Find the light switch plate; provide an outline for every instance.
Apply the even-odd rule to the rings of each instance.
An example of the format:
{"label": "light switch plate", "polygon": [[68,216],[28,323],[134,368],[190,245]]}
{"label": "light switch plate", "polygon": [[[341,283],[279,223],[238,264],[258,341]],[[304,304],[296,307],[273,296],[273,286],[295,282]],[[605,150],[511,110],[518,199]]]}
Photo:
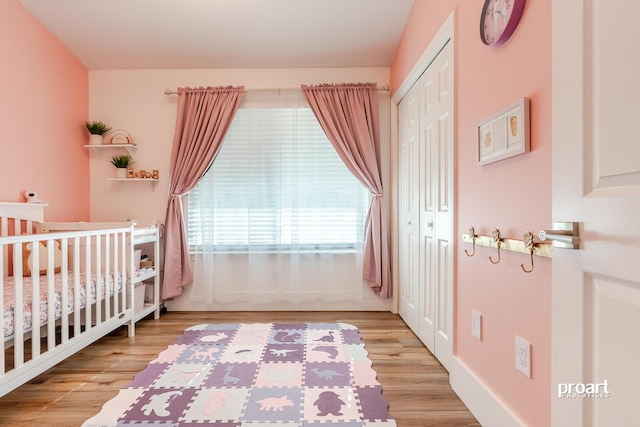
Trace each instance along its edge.
{"label": "light switch plate", "polygon": [[515,367],[525,375],[530,378],[531,376],[531,344],[523,338],[516,336],[515,339]]}
{"label": "light switch plate", "polygon": [[479,312],[475,311],[472,311],[471,320],[471,332],[474,337],[479,340],[482,340],[482,316]]}

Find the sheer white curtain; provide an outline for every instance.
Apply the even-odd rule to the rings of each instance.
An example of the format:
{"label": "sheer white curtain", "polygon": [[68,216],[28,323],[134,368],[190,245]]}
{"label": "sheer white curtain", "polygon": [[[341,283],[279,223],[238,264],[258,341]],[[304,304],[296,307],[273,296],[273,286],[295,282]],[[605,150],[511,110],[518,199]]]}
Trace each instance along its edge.
{"label": "sheer white curtain", "polygon": [[358,301],[362,300],[363,284],[361,274],[364,224],[369,202],[369,193],[349,172],[328,140],[300,91],[258,91],[246,93],[217,157],[209,171],[189,195],[187,203],[188,231],[195,276],[192,298],[206,303],[243,302],[251,305],[277,302],[334,301]]}

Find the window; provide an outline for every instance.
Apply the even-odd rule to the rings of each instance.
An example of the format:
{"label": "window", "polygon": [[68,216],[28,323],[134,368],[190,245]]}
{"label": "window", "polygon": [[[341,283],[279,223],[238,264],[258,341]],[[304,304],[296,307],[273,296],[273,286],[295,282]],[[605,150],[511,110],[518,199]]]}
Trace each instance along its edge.
{"label": "window", "polygon": [[189,193],[187,206],[189,243],[192,252],[208,251],[243,252],[256,249],[262,251],[353,251],[361,247],[365,218],[369,203],[368,191],[349,172],[328,140],[301,92],[250,92],[246,94],[213,165],[195,189]]}

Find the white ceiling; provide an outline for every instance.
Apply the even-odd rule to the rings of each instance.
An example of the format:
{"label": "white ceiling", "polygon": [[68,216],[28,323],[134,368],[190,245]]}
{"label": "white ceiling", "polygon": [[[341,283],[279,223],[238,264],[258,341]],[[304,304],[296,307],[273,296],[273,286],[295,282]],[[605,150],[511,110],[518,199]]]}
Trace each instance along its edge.
{"label": "white ceiling", "polygon": [[412,4],[412,0],[19,0],[47,28],[89,69],[164,69],[346,67],[390,67]]}

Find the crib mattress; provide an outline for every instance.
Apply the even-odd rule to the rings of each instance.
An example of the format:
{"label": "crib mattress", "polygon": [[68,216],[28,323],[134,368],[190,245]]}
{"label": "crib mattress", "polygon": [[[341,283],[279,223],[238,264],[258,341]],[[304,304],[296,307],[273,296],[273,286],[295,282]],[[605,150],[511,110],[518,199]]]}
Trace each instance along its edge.
{"label": "crib mattress", "polygon": [[[9,277],[4,280],[3,288],[4,300],[4,333],[5,341],[12,338],[15,331],[15,283],[13,277]],[[98,293],[98,289],[100,289],[99,295],[104,299],[105,289],[105,278],[108,282],[107,287],[109,296],[113,296],[116,288],[118,293],[122,290],[122,282],[120,273],[116,274],[115,279],[113,274],[100,274],[100,285],[96,285],[97,275],[93,272],[90,283],[90,304],[95,303]],[[33,323],[33,318],[32,277],[24,277],[22,286],[23,290],[23,309],[22,318],[25,332],[31,330]],[[47,324],[49,306],[48,295],[48,276],[40,276],[38,309],[36,314],[39,320],[39,326]],[[56,320],[62,316],[62,292],[63,273],[55,273],[54,278],[54,285],[55,291],[53,305],[54,314]],[[69,313],[73,312],[75,300],[74,273],[70,272],[68,276],[68,292],[67,305]],[[79,295],[80,309],[86,307],[86,274],[82,273],[80,277]]]}

